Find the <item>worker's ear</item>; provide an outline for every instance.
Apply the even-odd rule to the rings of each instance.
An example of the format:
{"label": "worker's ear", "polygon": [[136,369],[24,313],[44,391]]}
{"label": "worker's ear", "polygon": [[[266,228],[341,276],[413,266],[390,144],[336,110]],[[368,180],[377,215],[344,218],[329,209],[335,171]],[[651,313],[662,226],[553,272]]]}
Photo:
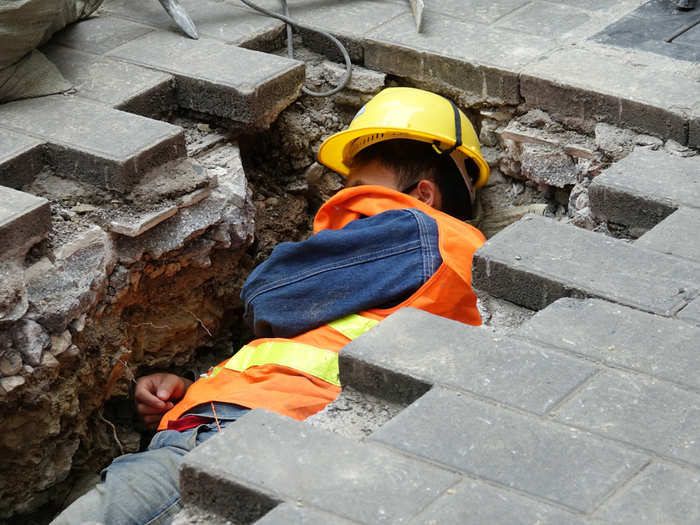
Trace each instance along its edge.
{"label": "worker's ear", "polygon": [[435,182],[427,179],[423,179],[418,184],[416,188],[411,192],[415,197],[429,206],[437,209],[441,209],[442,201],[439,189]]}

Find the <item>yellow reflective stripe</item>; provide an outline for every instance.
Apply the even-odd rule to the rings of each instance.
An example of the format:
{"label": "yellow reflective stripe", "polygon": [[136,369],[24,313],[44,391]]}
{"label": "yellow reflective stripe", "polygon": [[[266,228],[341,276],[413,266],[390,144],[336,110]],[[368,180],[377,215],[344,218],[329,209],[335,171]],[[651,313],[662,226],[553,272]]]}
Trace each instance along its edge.
{"label": "yellow reflective stripe", "polygon": [[255,347],[246,345],[227,361],[224,368],[242,372],[250,367],[271,364],[281,365],[301,371],[340,387],[338,358],[338,354],[332,351],[318,348],[313,346],[292,342],[278,342],[272,341],[263,343]]}
{"label": "yellow reflective stripe", "polygon": [[349,339],[353,340],[366,332],[379,323],[377,320],[371,319],[356,314],[352,314],[328,323],[328,325],[336,330]]}

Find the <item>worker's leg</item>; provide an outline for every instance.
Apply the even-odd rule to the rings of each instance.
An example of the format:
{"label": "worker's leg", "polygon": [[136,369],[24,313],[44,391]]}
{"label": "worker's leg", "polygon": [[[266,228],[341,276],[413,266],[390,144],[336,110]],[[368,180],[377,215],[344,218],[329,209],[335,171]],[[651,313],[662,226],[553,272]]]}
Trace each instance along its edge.
{"label": "worker's leg", "polygon": [[179,488],[179,477],[178,468],[184,455],[196,446],[216,434],[218,430],[215,423],[182,432],[172,431],[163,431],[156,433],[147,450],[143,452],[122,456],[114,460],[111,465],[102,471],[102,482],[90,491],[76,500],[53,521],[51,525],[73,525],[91,521],[107,525],[140,524],[159,525],[169,523],[181,508]]}

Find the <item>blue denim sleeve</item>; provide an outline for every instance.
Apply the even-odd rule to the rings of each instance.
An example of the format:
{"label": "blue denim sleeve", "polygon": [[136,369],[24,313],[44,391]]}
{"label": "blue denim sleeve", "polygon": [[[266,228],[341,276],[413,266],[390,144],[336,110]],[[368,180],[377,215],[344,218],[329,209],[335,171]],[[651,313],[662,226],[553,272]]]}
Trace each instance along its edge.
{"label": "blue denim sleeve", "polygon": [[377,215],[353,221],[340,230],[324,230],[301,242],[279,244],[268,259],[254,270],[244,284],[241,296],[245,305],[245,319],[258,337],[292,337],[349,314],[371,308],[393,306],[408,297],[432,276],[442,262],[438,247],[438,229],[434,219],[416,209],[389,210]]}

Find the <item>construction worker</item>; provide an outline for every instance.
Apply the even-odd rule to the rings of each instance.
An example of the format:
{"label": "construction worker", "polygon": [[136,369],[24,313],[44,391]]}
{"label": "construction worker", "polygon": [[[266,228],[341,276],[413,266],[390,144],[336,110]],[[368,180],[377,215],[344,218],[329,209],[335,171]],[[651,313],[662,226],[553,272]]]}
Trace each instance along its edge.
{"label": "construction worker", "polygon": [[387,88],[359,111],[347,129],[328,138],[317,153],[320,163],[346,176],[346,186],[321,207],[314,220],[314,235],[302,242],[279,244],[268,259],[251,273],[242,290],[246,319],[258,338],[195,382],[170,374],[154,374],[140,378],[135,389],[136,414],[147,424],[157,426],[158,430],[147,451],[118,458],[102,472],[102,482],[63,512],[53,523],[78,523],[89,519],[107,524],[136,523],[168,523],[181,508],[178,485],[178,467],[183,455],[253,408],[263,408],[301,420],[323,409],[341,390],[338,374],[338,351],[398,308],[412,307],[476,326],[481,322],[470,283],[472,255],[485,240],[481,232],[460,220],[470,218],[476,190],[487,181],[489,169],[480,152],[477,137],[469,120],[451,101],[430,92],[411,88]]}

